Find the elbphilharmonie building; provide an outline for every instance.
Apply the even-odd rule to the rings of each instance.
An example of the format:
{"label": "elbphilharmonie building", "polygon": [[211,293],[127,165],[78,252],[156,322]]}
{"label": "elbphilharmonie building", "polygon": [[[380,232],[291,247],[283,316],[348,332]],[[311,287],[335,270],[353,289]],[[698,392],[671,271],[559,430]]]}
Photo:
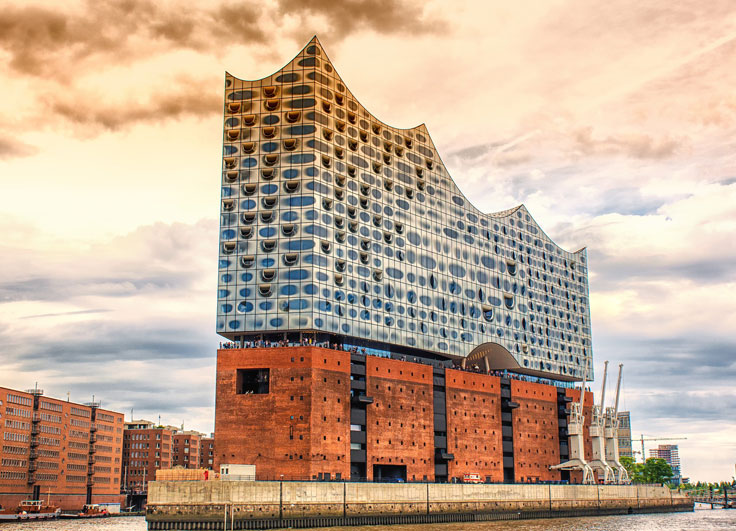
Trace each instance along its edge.
{"label": "elbphilharmonie building", "polygon": [[561,249],[544,233],[523,204],[497,213],[480,213],[448,173],[425,125],[403,130],[384,123],[364,108],[339,76],[316,37],[293,60],[272,75],[250,82],[227,74],[225,82],[217,333],[233,341],[312,339],[399,355],[445,359],[556,380],[579,380],[593,375],[586,250],[571,252]]}

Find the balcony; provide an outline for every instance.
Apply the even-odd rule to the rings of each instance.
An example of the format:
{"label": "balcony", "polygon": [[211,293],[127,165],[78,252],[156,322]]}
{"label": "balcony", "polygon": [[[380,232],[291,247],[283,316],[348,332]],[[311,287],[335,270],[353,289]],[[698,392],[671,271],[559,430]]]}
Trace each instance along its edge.
{"label": "balcony", "polygon": [[90,432],[93,433],[97,431],[98,429],[97,424],[95,423],[91,423],[90,428]]}
{"label": "balcony", "polygon": [[35,474],[31,473],[28,474],[27,482],[28,484],[32,484],[36,482]]}
{"label": "balcony", "polygon": [[357,395],[359,396],[354,396],[352,397],[352,401],[357,404],[363,404],[365,405],[372,404],[374,401],[373,397],[371,397],[364,395]]}

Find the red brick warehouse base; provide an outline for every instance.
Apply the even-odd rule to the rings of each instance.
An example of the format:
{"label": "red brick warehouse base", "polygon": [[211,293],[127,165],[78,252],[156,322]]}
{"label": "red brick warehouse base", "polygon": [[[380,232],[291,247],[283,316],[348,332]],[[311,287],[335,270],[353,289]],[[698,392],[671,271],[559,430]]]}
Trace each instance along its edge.
{"label": "red brick warehouse base", "polygon": [[[343,351],[310,346],[218,350],[217,369],[215,436],[215,464],[254,464],[258,480],[350,479],[352,459],[364,452],[365,479],[372,480],[375,465],[402,468],[406,481],[434,481],[440,441],[446,445],[447,478],[462,480],[466,474],[478,474],[484,481],[501,482],[504,478],[504,466],[510,467],[512,457],[514,482],[556,481],[561,479],[560,471],[551,471],[548,466],[560,463],[558,387],[514,379],[510,380],[511,400],[517,405],[510,414],[513,422],[502,430],[501,377],[453,369],[441,369],[443,388],[433,384],[439,371],[431,365],[372,356],[359,356]],[[364,427],[350,423],[355,421],[355,396],[351,398],[351,388],[364,396]],[[435,424],[436,398],[444,402],[446,412],[439,433]],[[586,455],[590,454],[589,438],[586,434]],[[579,396],[579,392],[565,390],[566,395]]]}

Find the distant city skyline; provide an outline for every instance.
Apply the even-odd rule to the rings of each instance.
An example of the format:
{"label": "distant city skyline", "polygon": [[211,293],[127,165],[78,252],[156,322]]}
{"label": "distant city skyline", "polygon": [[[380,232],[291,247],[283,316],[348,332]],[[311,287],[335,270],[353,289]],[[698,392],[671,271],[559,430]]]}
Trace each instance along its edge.
{"label": "distant city skyline", "polygon": [[122,4],[78,0],[61,5],[49,1],[9,2],[0,18],[4,97],[0,104],[0,231],[0,342],[0,386],[26,389],[38,382],[49,394],[83,402],[94,393],[104,407],[177,426],[213,432],[215,336],[215,265],[211,259],[217,248],[224,73],[260,76],[276,71],[313,35],[317,33],[343,78],[371,112],[389,124],[408,128],[424,121],[452,177],[479,209],[489,212],[524,203],[553,240],[568,249],[588,248],[593,349],[598,391],[603,360],[625,364],[620,410],[631,410],[635,435],[689,437],[679,444],[683,468],[692,481],[723,481],[733,476],[736,422],[727,406],[736,399],[733,331],[736,327],[736,251],[730,244],[736,232],[736,68],[736,7],[730,2],[615,1],[600,5],[574,1],[515,6],[500,2],[459,2],[451,11],[441,2],[382,4],[382,10],[363,0],[321,5],[280,2],[149,4],[139,0]]}

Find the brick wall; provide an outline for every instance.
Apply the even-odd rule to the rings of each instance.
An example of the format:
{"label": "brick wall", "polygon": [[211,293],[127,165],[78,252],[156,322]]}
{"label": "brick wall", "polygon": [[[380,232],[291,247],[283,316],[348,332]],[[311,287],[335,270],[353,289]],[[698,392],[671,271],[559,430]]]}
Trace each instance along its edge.
{"label": "brick wall", "polygon": [[445,374],[446,380],[447,431],[448,441],[448,452],[454,455],[454,459],[448,462],[448,478],[461,478],[466,474],[478,474],[484,482],[488,476],[492,482],[501,482],[503,478],[501,420],[500,381],[498,377],[455,370],[447,370]]}
{"label": "brick wall", "polygon": [[[19,501],[32,498],[34,485],[38,489],[39,497],[59,504],[65,510],[80,509],[86,502],[87,487],[90,479],[93,502],[106,501],[119,501],[123,430],[123,414],[44,396],[41,391],[38,395],[0,387],[0,504],[6,507],[15,507]],[[90,444],[94,444],[95,452],[90,452]]]}
{"label": "brick wall", "polygon": [[519,482],[560,480],[560,471],[549,471],[549,466],[560,464],[557,399],[557,389],[551,386],[535,383],[511,380],[511,400],[521,405],[512,413],[513,425],[515,480]]}
{"label": "brick wall", "polygon": [[312,355],[312,387],[312,416],[311,420],[312,436],[310,459],[310,477],[329,474],[334,479],[338,474],[341,479],[348,479],[350,470],[350,404],[349,400],[350,380],[350,364],[349,355],[344,352],[325,349],[316,349]]}
{"label": "brick wall", "polygon": [[[267,480],[290,479],[348,478],[350,474],[350,355],[346,352],[315,347],[279,347],[254,349],[223,349],[218,352],[215,432],[215,468],[224,463],[255,464],[257,479]],[[433,375],[431,366],[367,355],[365,359],[365,394],[374,400],[366,408],[366,477],[373,480],[375,465],[404,465],[408,481],[434,480],[434,452]],[[482,480],[503,481],[503,456],[500,378],[493,376],[457,370],[445,370],[448,452],[455,457],[448,462],[448,477],[461,479],[466,474],[478,474]],[[521,404],[512,413],[515,481],[559,480],[561,474],[548,468],[560,462],[556,388],[548,385],[511,380],[511,400]],[[267,394],[237,394],[238,370],[269,369],[269,389]],[[586,406],[586,430],[590,422],[590,408]],[[590,437],[586,435],[586,454],[590,453]],[[571,391],[567,393],[574,398],[578,393]]]}
{"label": "brick wall", "polygon": [[[321,472],[349,476],[349,415],[349,387],[350,365],[348,353],[313,347],[254,349],[225,349],[218,351],[215,432],[215,468],[224,463],[254,464],[259,479],[308,479]],[[268,368],[270,372],[269,392],[265,394],[236,394],[237,370]]]}
{"label": "brick wall", "polygon": [[432,394],[432,368],[425,365],[369,356],[366,359],[366,394],[375,400],[366,410],[367,464],[367,478],[373,479],[373,465],[406,465],[407,480],[434,479],[434,436]]}

